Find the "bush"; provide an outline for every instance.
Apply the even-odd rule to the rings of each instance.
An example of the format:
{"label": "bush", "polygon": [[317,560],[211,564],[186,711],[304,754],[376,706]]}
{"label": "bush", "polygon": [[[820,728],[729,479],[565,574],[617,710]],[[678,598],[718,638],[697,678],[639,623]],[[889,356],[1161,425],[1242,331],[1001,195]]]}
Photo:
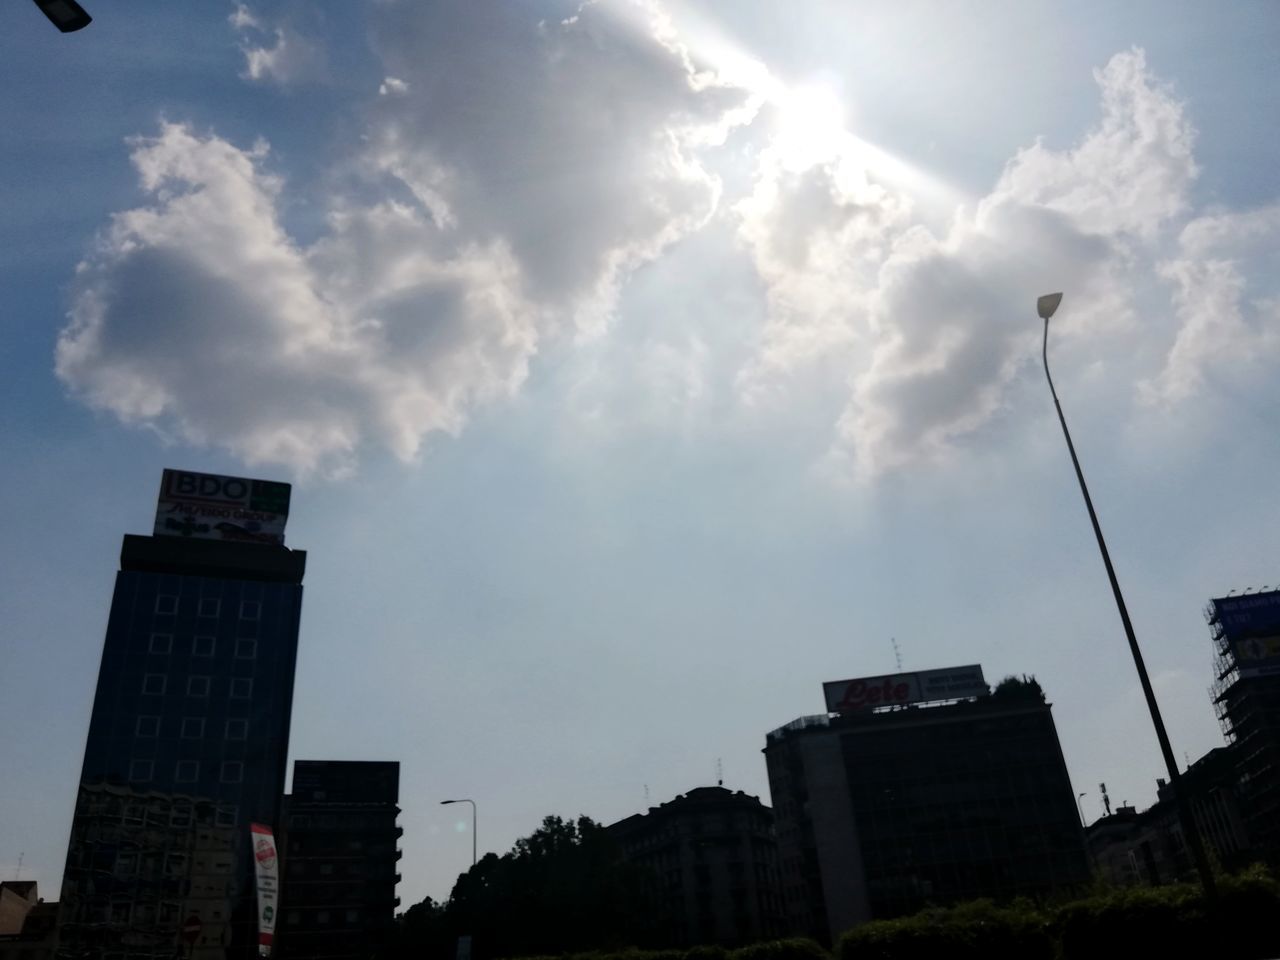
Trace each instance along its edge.
{"label": "bush", "polygon": [[1125,944],[1140,943],[1145,952],[1171,951],[1174,956],[1229,956],[1237,960],[1252,960],[1280,955],[1280,929],[1273,920],[1280,909],[1280,886],[1263,868],[1253,868],[1235,877],[1218,878],[1218,902],[1212,910],[1206,908],[1198,885],[1187,884],[1155,888],[1139,887],[1115,890],[1061,906],[1056,916],[1063,960],[1128,956],[1133,952]]}
{"label": "bush", "polygon": [[910,917],[867,923],[844,935],[839,941],[838,952],[840,960],[1016,960],[1053,960],[1057,951],[1052,929],[1043,914],[1028,903],[1022,902],[999,908],[989,901],[975,901],[949,909],[931,909]]}
{"label": "bush", "polygon": [[830,960],[829,955],[821,946],[812,940],[801,938],[792,938],[760,942],[733,950],[729,956],[729,960]]}

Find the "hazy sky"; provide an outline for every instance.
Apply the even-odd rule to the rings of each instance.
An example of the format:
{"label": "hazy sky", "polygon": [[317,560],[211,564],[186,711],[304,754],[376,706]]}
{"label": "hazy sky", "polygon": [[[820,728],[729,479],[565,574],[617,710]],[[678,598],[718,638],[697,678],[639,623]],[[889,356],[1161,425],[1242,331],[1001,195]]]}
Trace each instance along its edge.
{"label": "hazy sky", "polygon": [[1200,608],[1211,595],[1280,582],[1275,480],[1280,459],[1280,61],[1280,9],[1272,2],[1198,3],[652,2],[101,3],[88,30],[62,37],[28,4],[0,13],[0,493],[10,505],[0,557],[0,870],[58,889],[121,534],[148,532],[163,466],[294,480],[289,544],[309,551],[292,757],[400,760],[404,904],[447,895],[471,848],[449,796],[478,801],[480,850],[504,850],[551,812],[613,821],[715,779],[769,799],[761,750],[767,730],[822,708],[822,681],[892,671],[896,636],[907,669],[981,662],[988,678],[1033,672],[1049,693],[1074,784],[1095,817],[1101,780],[1117,802],[1151,803],[1162,765],[1041,372],[1035,295],[1064,289],[1053,345],[1058,383],[1180,758],[1221,743],[1207,694],[1212,654]]}

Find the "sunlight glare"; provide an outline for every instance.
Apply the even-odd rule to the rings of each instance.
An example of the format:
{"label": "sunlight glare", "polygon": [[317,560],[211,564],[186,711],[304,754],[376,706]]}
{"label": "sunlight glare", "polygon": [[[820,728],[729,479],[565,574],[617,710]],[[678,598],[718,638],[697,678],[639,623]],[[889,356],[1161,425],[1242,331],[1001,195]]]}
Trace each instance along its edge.
{"label": "sunlight glare", "polygon": [[804,169],[837,157],[848,134],[845,128],[843,106],[833,91],[825,85],[806,85],[789,88],[781,92],[774,100],[778,113],[778,123],[775,143],[784,165],[791,169]]}

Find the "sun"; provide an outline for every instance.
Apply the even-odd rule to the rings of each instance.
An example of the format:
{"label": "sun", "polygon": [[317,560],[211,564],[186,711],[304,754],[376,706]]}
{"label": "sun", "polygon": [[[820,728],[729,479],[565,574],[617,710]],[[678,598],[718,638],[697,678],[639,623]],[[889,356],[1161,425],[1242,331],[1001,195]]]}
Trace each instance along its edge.
{"label": "sun", "polygon": [[777,111],[777,127],[774,137],[774,145],[783,164],[790,169],[804,169],[829,160],[839,155],[848,135],[845,124],[845,108],[835,92],[826,85],[801,85],[787,88],[778,92],[772,99]]}

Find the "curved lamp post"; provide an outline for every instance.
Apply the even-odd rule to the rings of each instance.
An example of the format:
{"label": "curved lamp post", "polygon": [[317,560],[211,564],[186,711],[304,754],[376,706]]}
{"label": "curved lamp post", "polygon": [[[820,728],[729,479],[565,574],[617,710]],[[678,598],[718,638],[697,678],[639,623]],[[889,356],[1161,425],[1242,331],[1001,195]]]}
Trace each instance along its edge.
{"label": "curved lamp post", "polygon": [[1045,373],[1086,507],[1109,580],[1169,776],[1182,832],[1191,851],[1207,899],[1212,900],[1216,897],[1216,887],[1201,836],[1184,793],[1177,765],[1115,572],[1050,373],[1047,357],[1048,322],[1062,300],[1061,292],[1038,297],[1037,312],[1044,322],[1042,357]]}
{"label": "curved lamp post", "polygon": [[51,22],[62,32],[67,33],[77,31],[88,25],[92,19],[88,13],[74,0],[35,0],[36,4]]}
{"label": "curved lamp post", "polygon": [[458,803],[468,803],[472,805],[473,819],[472,829],[473,849],[473,868],[476,864],[476,826],[477,822],[476,805],[473,799],[465,798],[440,801],[441,805],[446,805]]}

